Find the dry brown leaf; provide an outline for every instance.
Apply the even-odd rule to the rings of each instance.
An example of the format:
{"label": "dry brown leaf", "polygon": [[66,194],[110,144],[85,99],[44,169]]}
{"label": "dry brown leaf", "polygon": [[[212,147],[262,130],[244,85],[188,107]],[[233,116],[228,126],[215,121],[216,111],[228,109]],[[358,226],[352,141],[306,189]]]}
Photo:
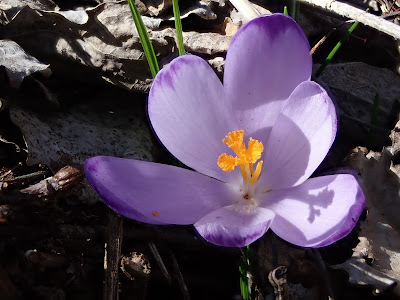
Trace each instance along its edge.
{"label": "dry brown leaf", "polygon": [[14,88],[18,88],[21,84],[24,78],[29,75],[33,73],[40,72],[48,69],[49,65],[44,64],[40,62],[34,57],[28,54],[16,43],[12,41],[8,40],[0,40],[0,66],[4,66],[8,77],[10,86]]}
{"label": "dry brown leaf", "polygon": [[187,32],[183,32],[183,37],[185,48],[188,51],[197,53],[202,54],[206,54],[213,55],[222,53],[226,52],[229,46],[232,36],[226,36],[215,33],[209,33]]}
{"label": "dry brown leaf", "polygon": [[151,16],[157,16],[162,13],[166,10],[172,7],[172,0],[136,0],[135,3],[137,4],[141,2],[147,9],[149,12]]}
{"label": "dry brown leaf", "polygon": [[[361,231],[359,235],[360,242],[357,246],[351,259],[335,267],[344,269],[350,274],[350,283],[363,285],[368,284],[376,289],[377,294],[395,285],[395,282],[400,282],[400,220],[399,216],[400,208],[400,178],[399,165],[395,165],[393,161],[394,155],[399,153],[400,123],[399,121],[390,136],[393,142],[392,146],[386,147],[380,152],[367,151],[358,147],[347,159],[347,165],[359,172],[364,193],[366,197],[366,208],[368,212],[365,221],[361,222]],[[396,292],[400,294],[400,287],[396,286]],[[367,265],[366,260],[370,261],[371,266]]]}
{"label": "dry brown leaf", "polygon": [[[209,3],[202,1],[198,1],[195,5],[188,8],[182,11],[180,15],[181,19],[185,19],[186,18],[192,14],[194,14],[206,20],[214,20],[218,17],[217,16],[210,7],[211,5],[210,1]],[[169,20],[172,21],[174,20],[174,16],[170,16]]]}
{"label": "dry brown leaf", "polygon": [[[82,11],[69,12],[51,11],[43,6],[39,9],[26,6],[18,11],[7,25],[0,28],[0,34],[5,38],[9,37],[20,44],[26,51],[43,61],[50,64],[54,75],[74,78],[83,82],[95,82],[99,80],[104,80],[125,88],[143,91],[149,89],[151,74],[134,24],[131,15],[127,1],[119,1],[100,4],[96,7]],[[149,35],[159,60],[160,67],[178,55],[175,39],[175,30],[161,25],[165,19],[143,16],[143,20],[149,31]],[[231,38],[215,33],[184,32],[186,50],[195,54],[222,55],[227,49]]]}
{"label": "dry brown leaf", "polygon": [[0,9],[4,14],[5,19],[4,20],[4,25],[10,22],[24,7],[28,7],[32,9],[39,10],[54,10],[58,8],[52,1],[44,0],[2,0],[0,3]]}

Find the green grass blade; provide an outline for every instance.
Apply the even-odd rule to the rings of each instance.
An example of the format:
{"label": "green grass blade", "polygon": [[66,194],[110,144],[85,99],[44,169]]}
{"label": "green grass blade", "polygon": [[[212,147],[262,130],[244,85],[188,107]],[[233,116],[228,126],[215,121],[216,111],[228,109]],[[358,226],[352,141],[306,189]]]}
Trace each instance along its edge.
{"label": "green grass blade", "polygon": [[182,26],[180,17],[180,13],[178,4],[178,0],[174,0],[172,1],[173,5],[173,10],[175,22],[175,26],[177,37],[178,45],[179,55],[184,55],[185,53],[183,41]]}
{"label": "green grass blade", "polygon": [[146,57],[153,77],[159,72],[159,68],[155,53],[146,28],[144,24],[140,14],[135,4],[134,5],[134,0],[128,0],[129,5],[134,22],[144,51]]}
{"label": "green grass blade", "polygon": [[327,57],[324,62],[317,71],[315,75],[315,77],[319,77],[322,73],[326,67],[331,61],[335,55],[342,45],[343,44],[345,43],[348,38],[357,26],[358,26],[359,22],[355,22],[349,29],[339,42],[338,42],[332,50]]}
{"label": "green grass blade", "polygon": [[[342,44],[344,44],[348,38],[356,28],[358,26],[359,22],[357,20],[348,30],[344,36],[342,38],[335,46],[329,54],[322,65],[320,67],[315,74],[315,77],[319,77],[322,73],[326,67],[328,65],[335,55],[340,48]],[[366,11],[368,12],[369,11],[369,7]]]}

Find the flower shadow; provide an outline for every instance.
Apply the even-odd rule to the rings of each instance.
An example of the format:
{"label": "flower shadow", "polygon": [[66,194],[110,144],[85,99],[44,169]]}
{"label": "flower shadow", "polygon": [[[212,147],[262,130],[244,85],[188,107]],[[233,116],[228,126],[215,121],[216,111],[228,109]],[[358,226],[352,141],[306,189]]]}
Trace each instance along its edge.
{"label": "flower shadow", "polygon": [[[296,244],[312,247],[320,247],[328,245],[347,235],[354,227],[363,208],[363,194],[361,189],[358,190],[355,203],[347,208],[340,207],[341,203],[337,198],[336,192],[333,188],[327,187],[338,177],[334,176],[324,176],[317,179],[308,181],[306,188],[299,186],[286,191],[282,190],[276,192],[273,202],[277,205],[278,209],[272,229],[275,233],[284,239],[296,241]],[[282,210],[285,206],[291,213],[286,213]],[[280,203],[286,202],[279,208]],[[270,209],[274,210],[273,205]]]}
{"label": "flower shadow", "polygon": [[[351,215],[357,216],[357,218],[353,217],[348,218],[344,217],[341,220],[337,221],[335,226],[333,226],[324,232],[312,238],[306,236],[303,229],[295,226],[286,219],[281,216],[277,215],[274,220],[274,223],[278,223],[280,227],[289,228],[284,234],[273,229],[274,233],[286,240],[288,235],[296,237],[296,244],[301,245],[309,245],[306,247],[322,247],[327,246],[333,243],[347,235],[354,227],[357,222],[359,207],[356,203],[349,208],[348,215],[353,216]],[[315,226],[319,226],[316,223]]]}
{"label": "flower shadow", "polygon": [[[286,217],[277,213],[272,228],[276,230],[277,234],[285,238],[285,235],[296,236],[296,241],[300,241],[304,245],[311,245],[315,244],[319,246],[328,245],[331,241],[335,241],[351,231],[357,221],[360,209],[358,203],[350,207],[348,213],[337,213],[339,201],[335,198],[335,190],[329,186],[337,176],[325,176],[307,181],[306,186],[299,184],[310,177],[322,161],[325,154],[322,149],[326,146],[309,142],[314,133],[314,129],[310,129],[309,125],[301,128],[287,116],[280,114],[266,142],[266,151],[263,170],[267,174],[262,174],[261,187],[267,189],[270,182],[278,186],[280,182],[286,182],[282,186],[267,193],[272,197],[267,196],[259,205],[274,210],[274,208],[281,209],[288,205],[289,214],[296,214]],[[269,128],[264,128],[259,130],[265,132]],[[314,128],[317,135],[319,128]],[[282,229],[277,230],[277,223]],[[311,118],[314,116],[306,116]]]}

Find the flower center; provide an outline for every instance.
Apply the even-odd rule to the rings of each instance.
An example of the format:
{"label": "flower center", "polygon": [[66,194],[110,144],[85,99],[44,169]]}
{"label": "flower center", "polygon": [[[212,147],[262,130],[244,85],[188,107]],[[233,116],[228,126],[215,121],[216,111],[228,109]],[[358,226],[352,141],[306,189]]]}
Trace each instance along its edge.
{"label": "flower center", "polygon": [[[229,132],[227,136],[222,141],[235,152],[236,156],[229,155],[224,153],[219,156],[217,164],[224,171],[233,171],[239,165],[244,184],[252,186],[256,183],[261,173],[263,162],[262,160],[257,163],[255,170],[254,169],[254,164],[259,160],[264,149],[264,147],[262,143],[250,137],[247,148],[243,142],[244,130],[236,130],[238,131]],[[246,192],[247,197],[249,197]]]}

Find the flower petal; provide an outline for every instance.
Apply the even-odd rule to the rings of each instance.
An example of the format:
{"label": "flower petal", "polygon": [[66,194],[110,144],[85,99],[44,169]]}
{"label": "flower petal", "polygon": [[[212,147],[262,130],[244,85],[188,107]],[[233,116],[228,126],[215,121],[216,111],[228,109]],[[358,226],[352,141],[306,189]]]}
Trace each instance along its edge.
{"label": "flower petal", "polygon": [[253,205],[236,204],[224,207],[214,211],[204,217],[194,224],[195,228],[203,238],[212,243],[217,245],[229,247],[242,247],[250,244],[262,236],[268,229],[274,217],[274,214],[271,210]]}
{"label": "flower petal", "polygon": [[338,174],[313,178],[306,181],[303,184],[288,190],[281,190],[268,192],[260,205],[269,209],[275,212],[276,216],[271,226],[272,231],[283,239],[293,244],[304,247],[322,247],[331,244],[347,235],[355,226],[359,217],[363,210],[365,201],[364,195],[355,177],[349,174]]}
{"label": "flower petal", "polygon": [[155,224],[193,224],[209,213],[221,207],[233,203],[238,196],[227,184],[192,171],[172,166],[153,163],[142,161],[102,156],[96,156],[85,161],[85,173],[88,181],[109,207],[124,216],[143,222]]}
{"label": "flower petal", "polygon": [[312,62],[309,43],[303,32],[292,18],[279,14],[275,14],[270,16],[264,16],[253,20],[243,26],[236,34],[232,40],[227,54],[224,72],[224,87],[226,96],[232,103],[232,108],[239,123],[239,129],[246,130],[246,136],[262,141],[266,140],[283,104],[298,84],[311,78]]}
{"label": "flower petal", "polygon": [[227,152],[228,148],[221,140],[230,132],[237,129],[236,119],[232,117],[230,104],[225,101],[222,84],[218,77],[205,60],[193,55],[184,55],[175,59],[161,70],[155,78],[149,94],[148,109],[150,120],[156,134],[160,140],[174,156],[185,164],[199,172],[226,182],[235,174],[240,179],[240,172],[224,172],[217,165],[218,157],[223,153]]}
{"label": "flower petal", "polygon": [[288,188],[298,185],[307,180],[323,160],[328,152],[336,135],[337,123],[336,113],[334,105],[324,89],[316,83],[310,81],[301,83],[294,91],[285,106],[282,110],[274,125],[269,138],[265,146],[263,172],[261,175],[260,183],[269,190]]}

